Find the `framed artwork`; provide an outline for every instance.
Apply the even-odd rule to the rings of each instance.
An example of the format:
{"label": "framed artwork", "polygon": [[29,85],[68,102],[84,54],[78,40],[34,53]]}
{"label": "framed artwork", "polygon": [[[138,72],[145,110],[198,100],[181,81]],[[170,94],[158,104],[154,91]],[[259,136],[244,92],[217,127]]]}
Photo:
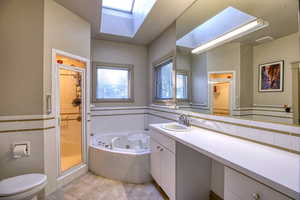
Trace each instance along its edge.
{"label": "framed artwork", "polygon": [[284,62],[283,60],[281,61],[273,62],[259,65],[259,92],[282,92],[283,90],[284,84]]}

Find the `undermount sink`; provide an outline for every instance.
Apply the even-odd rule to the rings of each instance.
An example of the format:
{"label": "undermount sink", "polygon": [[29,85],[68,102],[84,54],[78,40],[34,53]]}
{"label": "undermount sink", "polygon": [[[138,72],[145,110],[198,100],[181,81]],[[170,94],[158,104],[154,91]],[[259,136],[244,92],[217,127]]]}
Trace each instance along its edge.
{"label": "undermount sink", "polygon": [[181,132],[188,131],[190,128],[184,125],[182,125],[177,123],[174,123],[170,124],[166,124],[162,126],[162,128],[170,131],[174,131]]}

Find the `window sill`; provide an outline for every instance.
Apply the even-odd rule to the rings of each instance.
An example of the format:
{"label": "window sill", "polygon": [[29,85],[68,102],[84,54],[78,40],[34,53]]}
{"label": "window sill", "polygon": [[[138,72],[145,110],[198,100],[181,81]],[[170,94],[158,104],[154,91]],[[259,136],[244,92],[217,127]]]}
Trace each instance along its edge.
{"label": "window sill", "polygon": [[175,99],[164,99],[166,100],[162,99],[154,99],[153,102],[153,104],[159,105],[170,106],[174,106],[176,104],[174,100]]}
{"label": "window sill", "polygon": [[176,99],[177,102],[190,102],[190,100],[188,99]]}
{"label": "window sill", "polygon": [[134,103],[134,99],[97,99],[92,102],[94,103]]}

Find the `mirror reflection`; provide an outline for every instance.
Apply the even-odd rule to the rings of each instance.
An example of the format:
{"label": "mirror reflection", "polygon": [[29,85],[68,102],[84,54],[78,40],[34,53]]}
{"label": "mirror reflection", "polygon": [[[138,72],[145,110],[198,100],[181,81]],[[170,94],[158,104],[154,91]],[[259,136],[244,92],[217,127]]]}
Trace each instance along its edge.
{"label": "mirror reflection", "polygon": [[176,22],[177,31],[176,70],[176,105],[180,109],[209,114],[242,118],[254,120],[299,124],[299,62],[298,1],[294,0],[280,0],[276,1],[266,0],[260,2],[248,0],[223,1],[215,0],[198,0]]}

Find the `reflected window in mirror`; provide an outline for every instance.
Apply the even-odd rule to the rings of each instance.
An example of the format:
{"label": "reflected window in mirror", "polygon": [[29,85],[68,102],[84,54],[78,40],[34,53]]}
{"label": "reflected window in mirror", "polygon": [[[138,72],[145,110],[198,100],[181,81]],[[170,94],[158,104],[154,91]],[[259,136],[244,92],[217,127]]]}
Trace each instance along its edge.
{"label": "reflected window in mirror", "polygon": [[168,60],[168,61],[162,63],[162,64],[155,66],[154,70],[155,80],[155,100],[172,100],[173,96],[173,62],[172,60]]}
{"label": "reflected window in mirror", "polygon": [[188,91],[189,85],[188,87],[189,81],[188,82],[189,78],[188,72],[182,71],[176,73],[176,98],[177,100],[188,101],[189,92]]}

